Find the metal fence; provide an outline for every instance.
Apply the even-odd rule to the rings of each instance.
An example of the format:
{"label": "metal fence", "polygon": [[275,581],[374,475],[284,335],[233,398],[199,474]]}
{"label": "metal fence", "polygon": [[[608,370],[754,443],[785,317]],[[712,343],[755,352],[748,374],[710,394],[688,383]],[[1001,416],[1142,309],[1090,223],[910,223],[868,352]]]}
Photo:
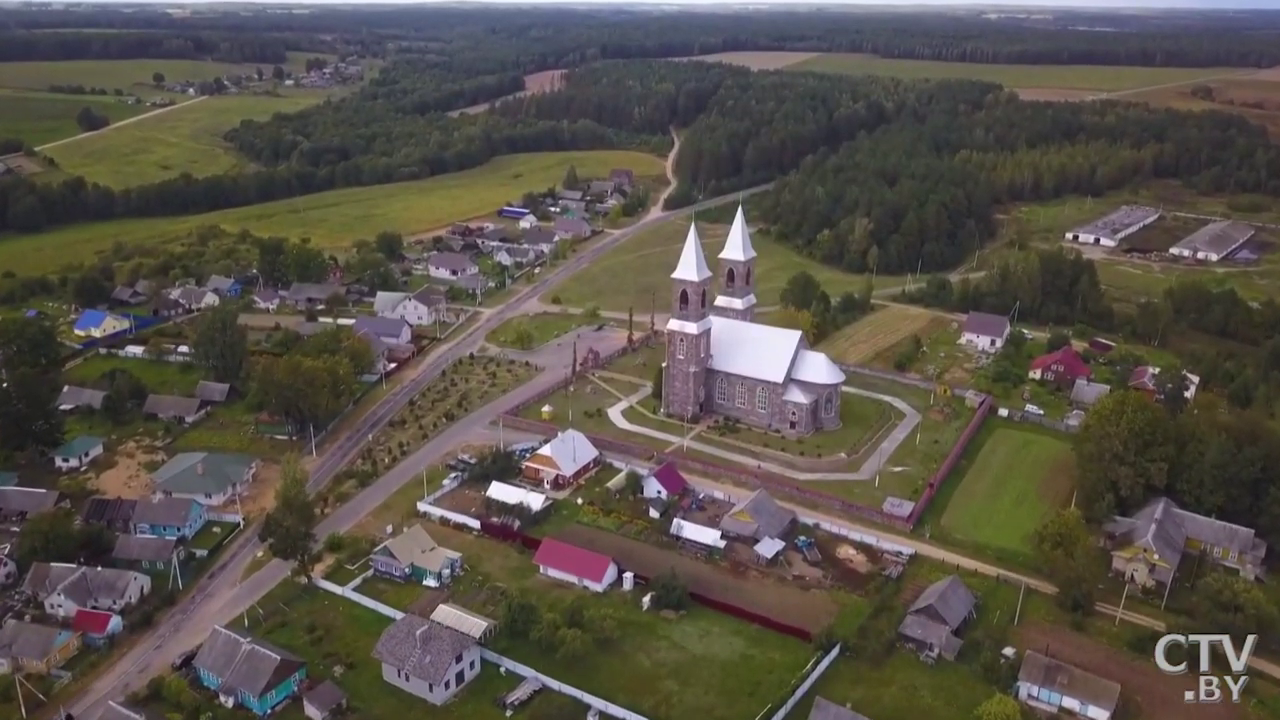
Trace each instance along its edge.
{"label": "metal fence", "polygon": [[824,673],[840,653],[842,647],[838,642],[812,671],[778,711],[772,715],[771,720],[785,720],[786,716],[793,710],[795,706]]}
{"label": "metal fence", "polygon": [[322,578],[313,576],[310,581],[318,588],[352,601],[371,610],[394,620],[398,620],[403,617],[405,613],[358,593],[352,586],[342,587]]}
{"label": "metal fence", "polygon": [[536,678],[542,682],[544,686],[580,701],[604,714],[623,720],[649,720],[646,717],[557,680],[520,663],[482,647],[480,651],[482,659],[497,665],[526,678]]}

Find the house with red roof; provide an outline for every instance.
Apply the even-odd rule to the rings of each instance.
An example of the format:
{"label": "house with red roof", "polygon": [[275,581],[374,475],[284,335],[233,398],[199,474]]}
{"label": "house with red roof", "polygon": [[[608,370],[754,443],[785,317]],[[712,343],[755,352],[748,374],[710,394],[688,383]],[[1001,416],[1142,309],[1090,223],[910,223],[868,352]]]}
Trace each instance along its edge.
{"label": "house with red roof", "polygon": [[1091,377],[1092,373],[1091,368],[1071,345],[1067,345],[1055,351],[1035,358],[1031,363],[1028,379],[1055,385],[1064,390],[1071,388],[1077,379]]}
{"label": "house with red roof", "polygon": [[123,630],[123,620],[119,615],[110,612],[81,608],[76,611],[72,619],[72,630],[82,635],[84,643],[92,647],[99,647],[106,644],[111,638]]}
{"label": "house with red roof", "polygon": [[619,572],[618,566],[611,557],[575,546],[552,538],[545,538],[534,556],[534,561],[542,575],[596,592],[604,592],[617,580]]}
{"label": "house with red roof", "polygon": [[679,470],[674,462],[668,461],[642,480],[642,497],[669,501],[677,499],[688,490],[689,484]]}
{"label": "house with red roof", "polygon": [[[1154,400],[1158,400],[1160,396],[1160,390],[1158,378],[1161,368],[1149,365],[1136,367],[1131,373],[1128,383],[1129,387],[1144,393]],[[1200,381],[1199,376],[1184,371],[1184,395],[1188,401],[1194,400]]]}

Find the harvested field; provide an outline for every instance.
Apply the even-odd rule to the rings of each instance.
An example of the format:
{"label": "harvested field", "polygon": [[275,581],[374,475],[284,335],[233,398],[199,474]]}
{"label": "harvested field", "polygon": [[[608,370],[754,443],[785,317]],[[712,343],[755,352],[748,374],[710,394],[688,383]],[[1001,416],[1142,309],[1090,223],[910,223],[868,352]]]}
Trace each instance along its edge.
{"label": "harvested field", "polygon": [[483,103],[452,111],[447,114],[454,116],[468,114],[475,114],[486,111],[490,106],[494,102],[513,97],[517,97],[529,94],[547,92],[557,89],[561,81],[565,70],[548,70],[525,76],[525,90],[521,92],[494,101]]}
{"label": "harvested field", "polygon": [[622,568],[652,577],[673,568],[688,585],[689,589],[815,633],[829,624],[836,616],[838,607],[826,592],[808,591],[763,579],[763,572],[756,578],[743,576],[702,562],[690,557],[587,526],[574,524],[556,533],[557,538],[612,556]]}
{"label": "harvested field", "polygon": [[1018,646],[1023,649],[1032,649],[1120,684],[1124,701],[1141,706],[1126,714],[1130,717],[1157,718],[1164,720],[1234,720],[1246,717],[1243,707],[1227,703],[1212,705],[1192,705],[1183,703],[1183,692],[1195,687],[1194,675],[1172,676],[1163,674],[1148,658],[1144,661],[1119,649],[1112,648],[1066,628],[1032,622],[1019,627],[1015,630]]}
{"label": "harvested field", "polygon": [[746,67],[753,70],[775,70],[799,63],[816,57],[818,53],[775,51],[777,52],[767,52],[734,51],[718,53],[707,55],[681,58],[677,60],[695,60],[707,62],[719,62]]}
{"label": "harvested field", "polygon": [[818,349],[828,353],[835,361],[847,364],[865,364],[882,352],[914,334],[920,334],[935,316],[925,311],[895,305],[883,308],[842,329],[820,344]]}
{"label": "harvested field", "polygon": [[1078,90],[1051,88],[1021,88],[1016,90],[1019,97],[1024,100],[1037,101],[1077,101],[1089,99],[1097,95],[1093,92],[1086,90]]}

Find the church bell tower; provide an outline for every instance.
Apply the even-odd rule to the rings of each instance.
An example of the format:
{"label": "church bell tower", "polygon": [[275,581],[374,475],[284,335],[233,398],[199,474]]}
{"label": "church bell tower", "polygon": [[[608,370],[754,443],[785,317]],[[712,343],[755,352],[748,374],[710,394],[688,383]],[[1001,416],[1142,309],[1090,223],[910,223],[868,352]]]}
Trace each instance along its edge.
{"label": "church bell tower", "polygon": [[714,303],[717,315],[748,322],[753,321],[756,298],[754,294],[756,254],[752,245],[743,210],[740,203],[724,247],[718,256],[721,279],[721,290]]}
{"label": "church bell tower", "polygon": [[662,409],[665,414],[689,422],[695,421],[702,415],[705,398],[706,373],[710,360],[711,319],[709,315],[708,295],[712,274],[706,262],[695,224],[691,223],[677,267],[670,277],[673,281],[671,317],[666,326],[666,358],[663,366]]}

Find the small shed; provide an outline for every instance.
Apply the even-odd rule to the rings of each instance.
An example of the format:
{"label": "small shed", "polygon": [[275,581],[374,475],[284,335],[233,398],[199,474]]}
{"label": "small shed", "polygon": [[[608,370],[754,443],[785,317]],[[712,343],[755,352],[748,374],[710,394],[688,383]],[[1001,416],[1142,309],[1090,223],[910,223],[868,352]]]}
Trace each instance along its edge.
{"label": "small shed", "polygon": [[328,680],[303,694],[303,711],[305,716],[311,720],[326,720],[334,716],[339,711],[346,707],[347,699],[345,693],[334,683]]}
{"label": "small shed", "polygon": [[766,537],[753,546],[754,558],[759,564],[767,564],[774,561],[785,547],[786,543],[778,538]]}
{"label": "small shed", "polygon": [[553,419],[554,415],[554,409],[552,405],[546,404],[540,409],[541,416],[543,421],[549,421]]}
{"label": "small shed", "polygon": [[440,624],[462,633],[474,639],[478,642],[483,642],[496,630],[497,622],[451,603],[442,603],[436,607],[431,614],[429,619]]}

